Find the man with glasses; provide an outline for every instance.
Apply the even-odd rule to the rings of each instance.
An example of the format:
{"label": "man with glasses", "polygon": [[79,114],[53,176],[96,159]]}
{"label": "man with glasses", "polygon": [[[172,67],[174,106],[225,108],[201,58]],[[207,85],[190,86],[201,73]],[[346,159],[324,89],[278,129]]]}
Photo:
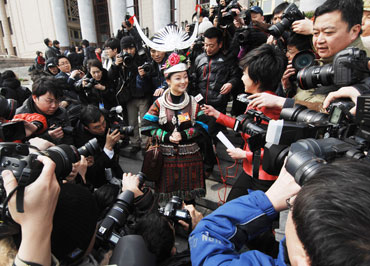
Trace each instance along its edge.
{"label": "man with glasses", "polygon": [[58,87],[60,83],[56,82],[53,77],[42,77],[35,81],[32,86],[32,98],[28,98],[16,111],[17,114],[26,113],[38,113],[43,115],[46,117],[49,129],[39,137],[43,138],[56,144],[73,144],[73,140],[72,136],[64,133],[63,128],[70,126],[70,122],[66,110],[58,105],[62,96],[62,89]]}
{"label": "man with glasses", "polygon": [[82,78],[85,74],[83,71],[77,69],[72,71],[71,65],[70,62],[66,56],[62,55],[61,55],[57,57],[57,66],[59,70],[59,73],[55,76],[57,79],[61,79],[65,81],[67,84],[64,89],[63,91],[64,97],[71,99],[75,99],[79,100],[78,94],[75,88],[75,86],[76,82]]}

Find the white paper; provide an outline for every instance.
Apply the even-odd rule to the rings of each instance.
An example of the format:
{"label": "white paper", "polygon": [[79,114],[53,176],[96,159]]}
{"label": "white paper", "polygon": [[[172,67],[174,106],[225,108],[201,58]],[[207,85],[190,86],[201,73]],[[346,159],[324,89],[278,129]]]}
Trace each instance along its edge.
{"label": "white paper", "polygon": [[217,135],[216,135],[219,140],[228,148],[226,149],[235,149],[234,145],[230,142],[226,136],[220,131]]}

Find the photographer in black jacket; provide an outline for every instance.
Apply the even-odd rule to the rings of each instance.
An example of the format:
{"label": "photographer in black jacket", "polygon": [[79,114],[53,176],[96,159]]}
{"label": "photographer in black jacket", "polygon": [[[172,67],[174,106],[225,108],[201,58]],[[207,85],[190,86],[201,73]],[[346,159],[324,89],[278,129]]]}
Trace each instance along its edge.
{"label": "photographer in black jacket", "polygon": [[99,145],[104,150],[93,157],[91,156],[87,157],[89,167],[86,174],[86,182],[96,188],[99,187],[108,182],[105,176],[105,169],[112,169],[112,175],[116,177],[122,177],[123,172],[118,162],[118,148],[116,144],[120,140],[121,136],[117,129],[112,132],[109,131],[110,125],[107,125],[107,122],[103,114],[99,109],[99,108],[93,105],[88,105],[82,109],[79,121],[76,126],[76,133],[74,139],[74,145],[77,147],[81,147],[88,141],[94,138],[97,138]]}
{"label": "photographer in black jacket", "polygon": [[102,63],[96,59],[92,59],[87,62],[87,68],[88,72],[81,80],[77,82],[76,87],[79,92],[80,99],[83,104],[91,104],[103,107],[107,110],[109,110],[113,107],[118,105],[116,98],[114,86],[112,81],[108,77],[108,71],[102,67]]}
{"label": "photographer in black jacket", "polygon": [[[205,31],[204,36],[204,48],[205,52],[198,56],[195,61],[195,70],[193,74],[194,80],[195,92],[191,94],[195,95],[200,92],[205,100],[205,103],[212,106],[221,112],[225,112],[228,100],[229,100],[229,93],[237,86],[241,76],[238,69],[235,64],[227,61],[225,56],[222,52],[223,43],[222,38],[223,38],[222,31],[214,27]],[[209,121],[209,133],[212,137],[222,128],[216,124],[214,119]]]}
{"label": "photographer in black jacket", "polygon": [[144,64],[145,60],[138,54],[134,38],[130,36],[127,36],[122,38],[120,43],[122,51],[116,57],[115,63],[111,67],[109,71],[109,78],[113,80],[120,79],[117,89],[117,97],[120,105],[126,106],[128,115],[128,123],[130,126],[134,126],[134,136],[130,138],[132,146],[130,152],[132,153],[136,153],[146,146],[146,137],[140,138],[139,133],[138,114],[142,118],[148,109],[152,94],[150,87],[141,87],[137,82],[138,76],[144,76],[146,72],[140,67]]}

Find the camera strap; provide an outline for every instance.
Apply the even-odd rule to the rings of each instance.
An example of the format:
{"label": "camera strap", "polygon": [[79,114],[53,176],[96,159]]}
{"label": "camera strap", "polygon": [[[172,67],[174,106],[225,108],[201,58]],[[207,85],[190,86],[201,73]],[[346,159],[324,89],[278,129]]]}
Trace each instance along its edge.
{"label": "camera strap", "polygon": [[30,183],[28,183],[30,179],[31,174],[31,170],[27,168],[24,168],[22,172],[21,176],[18,180],[17,192],[16,197],[16,208],[19,213],[24,213],[24,193],[25,187]]}
{"label": "camera strap", "polygon": [[252,163],[252,177],[258,179],[259,173],[260,164],[261,158],[261,149],[259,149],[253,152]]}
{"label": "camera strap", "polygon": [[23,213],[24,211],[24,193],[25,187],[23,186],[18,186],[16,197],[16,208],[19,213]]}

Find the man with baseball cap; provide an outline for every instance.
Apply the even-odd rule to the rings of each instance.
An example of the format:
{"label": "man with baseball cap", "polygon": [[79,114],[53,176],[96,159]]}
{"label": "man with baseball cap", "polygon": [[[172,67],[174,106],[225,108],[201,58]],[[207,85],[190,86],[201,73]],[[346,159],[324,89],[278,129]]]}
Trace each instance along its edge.
{"label": "man with baseball cap", "polygon": [[251,18],[253,22],[262,22],[260,23],[264,22],[263,10],[258,6],[253,6],[250,8],[251,14]]}

